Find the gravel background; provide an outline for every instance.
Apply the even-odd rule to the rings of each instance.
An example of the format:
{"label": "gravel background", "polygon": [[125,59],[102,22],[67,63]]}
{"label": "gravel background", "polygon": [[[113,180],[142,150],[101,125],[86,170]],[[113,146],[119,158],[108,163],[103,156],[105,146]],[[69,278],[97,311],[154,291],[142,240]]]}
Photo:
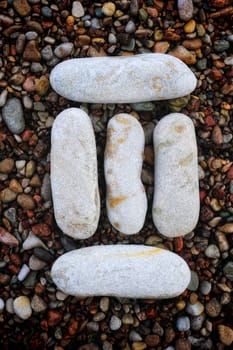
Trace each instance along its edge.
{"label": "gravel background", "polygon": [[[233,121],[232,117],[233,93],[233,33],[232,29],[233,9],[231,0],[194,0],[194,11],[189,21],[181,20],[176,1],[131,1],[123,0],[112,3],[87,1],[7,0],[0,0],[0,213],[0,348],[5,349],[108,350],[121,349],[129,350],[156,349],[178,350],[195,349],[232,349],[233,336],[232,311],[233,251],[232,247],[233,231]],[[192,280],[188,289],[180,296],[174,299],[162,301],[152,300],[134,300],[96,297],[80,300],[57,291],[49,276],[52,262],[64,252],[83,246],[118,243],[141,243],[163,247],[177,253],[186,260],[192,271]],[[68,101],[56,94],[49,85],[49,75],[52,68],[62,60],[77,57],[90,57],[110,55],[130,55],[148,52],[162,52],[172,54],[181,59],[192,69],[198,80],[197,89],[189,96],[170,101],[121,105],[81,104]],[[53,121],[59,112],[71,106],[81,107],[86,110],[92,119],[95,130],[98,154],[100,191],[102,203],[101,218],[96,234],[88,240],[76,242],[62,234],[54,221],[49,179],[50,165],[50,134]],[[168,240],[160,237],[152,222],[151,213],[153,190],[153,150],[151,136],[154,127],[160,118],[172,111],[181,111],[191,117],[196,129],[198,145],[201,211],[199,221],[195,230],[184,237]],[[106,125],[109,118],[119,112],[131,113],[141,122],[146,134],[146,144],[142,178],[148,196],[149,206],[145,225],[140,234],[128,237],[118,234],[110,225],[106,217],[103,169],[103,153],[105,145]],[[24,321],[16,315],[17,306],[15,299],[24,295],[33,313]],[[33,241],[31,233],[41,240]],[[187,7],[185,16],[190,15]]]}

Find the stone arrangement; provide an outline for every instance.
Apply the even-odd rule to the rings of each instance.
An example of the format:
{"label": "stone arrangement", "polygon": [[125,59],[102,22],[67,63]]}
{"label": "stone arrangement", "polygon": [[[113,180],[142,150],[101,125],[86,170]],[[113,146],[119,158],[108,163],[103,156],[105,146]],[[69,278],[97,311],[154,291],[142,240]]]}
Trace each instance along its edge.
{"label": "stone arrangement", "polygon": [[[76,250],[63,255],[54,264],[51,272],[53,280],[59,288],[66,293],[77,296],[107,295],[120,297],[143,298],[169,298],[177,296],[185,290],[190,280],[190,271],[184,260],[175,254],[161,249],[137,245],[118,245],[114,246],[96,246]],[[132,57],[114,57],[75,59],[64,62],[54,68],[51,75],[51,86],[62,96],[75,101],[95,103],[134,102],[177,98],[188,94],[195,89],[196,78],[189,68],[177,58],[162,54],[145,54]],[[100,208],[97,173],[96,149],[94,132],[89,117],[80,109],[72,108],[64,111],[57,117],[52,129],[51,171],[52,191],[56,221],[64,233],[76,239],[84,239],[94,234],[98,224]],[[194,228],[198,220],[199,210],[197,159],[197,148],[193,124],[187,116],[179,113],[174,113],[165,117],[159,122],[154,131],[155,165],[155,186],[152,213],[154,222],[160,234],[170,238],[187,234]],[[124,234],[138,233],[143,226],[147,209],[147,202],[143,186],[140,179],[142,167],[144,143],[144,136],[142,128],[138,121],[128,114],[120,114],[113,117],[108,124],[104,164],[107,190],[106,206],[109,220],[114,227]],[[63,186],[65,182],[68,187],[64,193]]]}

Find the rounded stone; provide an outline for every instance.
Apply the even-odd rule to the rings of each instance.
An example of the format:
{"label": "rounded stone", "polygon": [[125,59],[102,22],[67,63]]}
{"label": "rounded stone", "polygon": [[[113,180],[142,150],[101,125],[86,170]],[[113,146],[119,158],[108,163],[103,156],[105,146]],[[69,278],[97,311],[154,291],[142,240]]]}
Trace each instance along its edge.
{"label": "rounded stone", "polygon": [[104,4],[102,8],[102,12],[105,16],[109,16],[109,17],[113,16],[114,13],[116,8],[115,4],[112,2],[108,2],[104,3]]}
{"label": "rounded stone", "polygon": [[147,53],[129,57],[125,56],[117,57],[94,57],[71,59],[58,64],[52,71],[50,77],[51,84],[54,90],[59,94],[68,99],[76,101],[94,103],[128,103],[169,99],[188,95],[196,86],[196,77],[188,67],[179,59],[170,55],[155,53]]}
{"label": "rounded stone", "polygon": [[140,124],[135,118],[128,114],[118,114],[109,121],[107,129],[107,141],[105,150],[104,165],[105,177],[107,189],[106,200],[107,214],[110,222],[117,230],[125,234],[134,234],[140,231],[143,226],[147,209],[147,200],[144,187],[141,181],[141,175],[143,159],[142,156],[144,148],[144,133]]}
{"label": "rounded stone", "polygon": [[203,313],[204,309],[204,308],[203,304],[198,301],[197,302],[193,304],[189,303],[188,303],[186,308],[186,312],[192,316],[198,316]]}
{"label": "rounded stone", "polygon": [[70,55],[72,51],[74,46],[73,43],[69,42],[66,42],[61,44],[55,48],[54,53],[58,58],[64,58]]}
{"label": "rounded stone", "polygon": [[39,296],[35,294],[32,298],[31,303],[32,310],[37,313],[43,312],[47,309],[47,305],[45,301]]}
{"label": "rounded stone", "polygon": [[198,222],[200,205],[199,194],[197,147],[194,127],[190,118],[183,114],[179,113],[172,113],[162,118],[154,129],[154,151],[155,155],[154,182],[154,196],[152,212],[154,224],[160,233],[167,237],[173,237],[185,235],[193,230]]}
{"label": "rounded stone", "polygon": [[177,329],[180,331],[188,331],[190,328],[190,321],[189,317],[185,316],[181,316],[183,317],[179,317],[176,322]]}
{"label": "rounded stone", "polygon": [[20,296],[16,298],[13,303],[13,308],[16,315],[20,318],[24,320],[26,320],[31,317],[32,311],[30,301],[30,299],[26,296]]}
{"label": "rounded stone", "polygon": [[80,1],[73,1],[72,6],[72,16],[79,18],[84,16],[85,12],[84,13],[84,9]]}
{"label": "rounded stone", "polygon": [[205,251],[205,255],[209,258],[216,259],[220,257],[220,253],[219,248],[214,244],[212,244],[208,246]]}
{"label": "rounded stone", "polygon": [[210,282],[208,281],[202,281],[200,284],[200,290],[203,295],[208,295],[210,293],[212,286]]}
{"label": "rounded stone", "polygon": [[6,158],[1,161],[0,162],[0,173],[6,174],[10,174],[12,171],[14,167],[14,160],[11,158]]}
{"label": "rounded stone", "polygon": [[233,261],[230,261],[224,266],[223,271],[225,276],[231,281],[233,281]]}
{"label": "rounded stone", "polygon": [[86,113],[80,109],[74,108],[63,110],[56,118],[52,128],[51,145],[51,183],[55,217],[58,225],[64,233],[76,239],[84,239],[93,235],[97,227],[100,213],[100,204],[98,184],[97,161],[95,137],[92,124],[90,119]]}
{"label": "rounded stone", "polygon": [[207,315],[213,318],[214,318],[218,317],[221,311],[222,307],[218,300],[215,298],[211,299],[206,305],[206,311]]}
{"label": "rounded stone", "polygon": [[6,103],[2,109],[2,116],[9,130],[14,134],[19,134],[23,132],[25,128],[25,122],[23,114],[23,110],[21,102],[18,98],[9,98]]}
{"label": "rounded stone", "polygon": [[109,326],[112,331],[116,331],[116,330],[120,329],[122,322],[117,316],[113,315],[110,320],[110,322]]}
{"label": "rounded stone", "polygon": [[162,299],[174,297],[182,293],[189,283],[190,277],[190,271],[188,266],[182,258],[171,252],[158,248],[139,245],[122,245],[103,245],[84,248],[74,250],[63,255],[55,261],[52,267],[51,276],[58,289],[68,294],[76,296],[108,296],[132,298],[155,298]]}

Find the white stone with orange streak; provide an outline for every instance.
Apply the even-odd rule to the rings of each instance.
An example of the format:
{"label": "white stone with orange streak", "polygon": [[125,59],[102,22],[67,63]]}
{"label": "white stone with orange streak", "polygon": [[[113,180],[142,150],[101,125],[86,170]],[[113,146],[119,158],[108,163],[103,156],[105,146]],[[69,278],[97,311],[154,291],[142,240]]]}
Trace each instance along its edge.
{"label": "white stone with orange streak", "polygon": [[154,180],[154,196],[152,213],[154,223],[160,233],[167,237],[173,237],[182,236],[192,231],[195,227],[198,221],[200,204],[199,195],[198,170],[197,148],[194,125],[191,119],[185,115],[180,113],[171,113],[160,120],[154,130],[155,173]]}
{"label": "white stone with orange streak", "polygon": [[52,128],[51,145],[51,184],[55,218],[58,225],[64,233],[75,239],[86,239],[94,234],[98,224],[100,212],[100,205],[98,184],[97,161],[95,137],[91,121],[87,114],[79,108],[69,108],[60,113],[56,118]]}
{"label": "white stone with orange streak", "polygon": [[110,222],[116,229],[125,234],[134,234],[139,232],[144,224],[147,207],[147,201],[144,187],[141,181],[141,174],[143,158],[144,145],[145,141],[144,132],[140,124],[135,118],[128,114],[123,113],[115,116],[109,121],[107,129],[107,141],[105,151],[104,167],[107,192],[106,197],[107,214]]}
{"label": "white stone with orange streak", "polygon": [[193,73],[187,65],[177,58],[166,54],[154,53],[148,53],[132,56],[102,57],[82,58],[70,59],[58,64],[52,71],[50,77],[50,81],[53,88],[57,93],[68,99],[75,101],[93,103],[128,103],[145,101],[164,100],[176,98],[187,95],[195,89],[197,80]]}
{"label": "white stone with orange streak", "polygon": [[175,297],[182,293],[187,287],[190,281],[190,269],[184,260],[176,254],[159,248],[140,245],[102,245],[84,248],[68,252],[57,259],[52,267],[51,276],[54,282],[60,290],[67,294],[80,297],[95,296],[108,296],[134,298],[155,298],[162,299]]}

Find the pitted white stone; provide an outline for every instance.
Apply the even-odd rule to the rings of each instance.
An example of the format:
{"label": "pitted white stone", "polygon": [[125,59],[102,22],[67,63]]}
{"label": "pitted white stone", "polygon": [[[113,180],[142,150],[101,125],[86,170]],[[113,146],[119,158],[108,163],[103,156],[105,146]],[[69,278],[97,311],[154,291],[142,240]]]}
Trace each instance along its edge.
{"label": "pitted white stone", "polygon": [[190,282],[190,269],[184,260],[176,254],[159,248],[140,245],[103,245],[84,248],[68,252],[57,259],[52,268],[51,275],[54,282],[60,290],[68,294],[76,296],[108,296],[134,298],[155,298],[162,299],[175,297],[183,292]]}
{"label": "pitted white stone", "polygon": [[147,200],[144,187],[141,181],[141,176],[145,139],[144,132],[140,124],[135,118],[128,114],[123,113],[115,116],[109,121],[107,129],[107,141],[105,151],[104,165],[106,185],[107,189],[106,194],[106,198],[107,214],[110,222],[116,229],[125,234],[134,234],[139,232],[144,224],[147,208]]}
{"label": "pitted white stone", "polygon": [[154,223],[160,233],[167,237],[175,237],[185,235],[194,229],[197,223],[199,215],[199,195],[198,172],[197,147],[194,127],[190,118],[183,114],[179,113],[172,113],[161,119],[154,130],[155,173],[154,180],[154,196],[152,213]]}
{"label": "pitted white stone", "polygon": [[76,101],[94,103],[127,103],[158,100],[171,99],[187,95],[195,89],[196,85],[196,77],[186,64],[177,58],[166,54],[154,53],[150,53],[126,57],[128,56],[106,57],[80,58],[65,61],[57,65],[52,71],[50,77],[50,81],[53,88],[57,93],[68,99]]}
{"label": "pitted white stone", "polygon": [[95,233],[98,223],[100,212],[100,204],[98,184],[97,161],[95,137],[91,121],[87,114],[79,108],[71,108],[63,111],[56,118],[52,128],[51,145],[51,183],[55,217],[58,225],[64,233],[76,239],[85,239],[91,236]]}

